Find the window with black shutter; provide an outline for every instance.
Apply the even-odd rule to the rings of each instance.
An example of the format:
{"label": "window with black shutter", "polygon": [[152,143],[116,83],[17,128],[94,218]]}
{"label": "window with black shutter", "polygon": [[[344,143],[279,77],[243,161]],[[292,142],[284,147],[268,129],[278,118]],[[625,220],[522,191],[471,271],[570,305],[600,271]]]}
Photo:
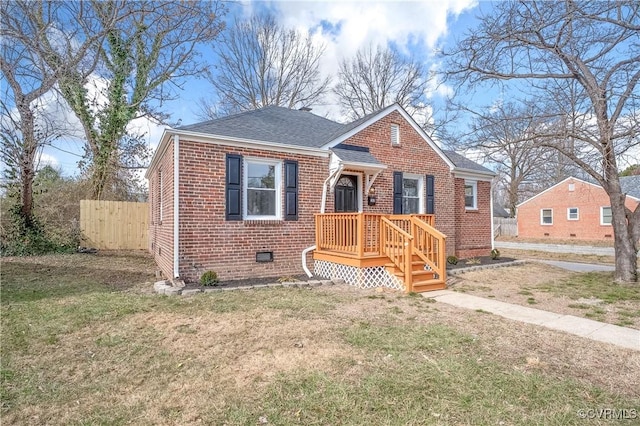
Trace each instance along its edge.
{"label": "window with black shutter", "polygon": [[285,195],[285,214],[284,216],[285,220],[298,220],[298,161],[285,161],[284,165],[285,183],[284,181]]}
{"label": "window with black shutter", "polygon": [[226,154],[226,186],[225,190],[226,194],[226,220],[242,220],[242,156],[234,154]]}
{"label": "window with black shutter", "polygon": [[434,181],[435,177],[432,175],[426,175],[426,214],[435,214],[435,188]]}
{"label": "window with black shutter", "polygon": [[403,194],[403,172],[393,172],[393,214],[402,214]]}

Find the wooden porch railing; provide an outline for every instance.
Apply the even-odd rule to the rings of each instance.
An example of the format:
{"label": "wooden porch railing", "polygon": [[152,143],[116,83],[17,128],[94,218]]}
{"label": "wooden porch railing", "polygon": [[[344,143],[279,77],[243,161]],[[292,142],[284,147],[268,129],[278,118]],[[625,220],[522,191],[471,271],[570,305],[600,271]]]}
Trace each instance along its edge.
{"label": "wooden porch railing", "polygon": [[411,217],[411,234],[413,238],[413,252],[421,258],[435,273],[437,279],[446,280],[446,259],[445,246],[446,236],[434,228],[418,218]]}
{"label": "wooden porch railing", "polygon": [[[446,257],[445,248],[446,236],[433,228],[434,220],[434,215],[388,215],[369,213],[329,213],[327,214],[316,214],[316,250],[335,253],[343,256],[363,259],[370,256],[387,256],[405,276],[405,283],[410,289],[411,273],[411,268],[407,269],[406,262],[410,265],[414,254],[433,270],[437,278],[444,281],[446,277]],[[405,254],[405,246],[406,242],[410,252]]]}
{"label": "wooden porch railing", "polygon": [[413,245],[412,243],[413,237],[396,225],[390,220],[382,216],[380,230],[380,244],[382,251],[404,275],[404,280],[406,291],[409,292],[413,291],[412,280],[412,251]]}

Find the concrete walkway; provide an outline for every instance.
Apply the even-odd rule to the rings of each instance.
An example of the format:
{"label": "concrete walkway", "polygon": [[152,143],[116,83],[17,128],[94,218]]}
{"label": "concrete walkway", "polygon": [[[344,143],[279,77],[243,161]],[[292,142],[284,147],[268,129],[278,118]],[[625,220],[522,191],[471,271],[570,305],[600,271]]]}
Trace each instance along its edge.
{"label": "concrete walkway", "polygon": [[559,314],[527,307],[447,290],[420,293],[425,297],[431,298],[443,303],[462,308],[486,311],[509,319],[542,326],[550,329],[562,331],[590,339],[640,351],[640,330],[631,329],[575,316]]}
{"label": "concrete walkway", "polygon": [[614,247],[600,247],[576,245],[551,244],[535,243],[510,242],[504,241],[495,241],[495,247],[499,249],[506,249],[529,250],[547,252],[581,254],[614,256]]}
{"label": "concrete walkway", "polygon": [[547,264],[553,266],[576,272],[598,272],[603,271],[608,272],[615,271],[615,266],[611,265],[597,264],[593,264],[573,262],[560,261],[544,260],[539,260],[537,259],[532,261],[534,261]]}

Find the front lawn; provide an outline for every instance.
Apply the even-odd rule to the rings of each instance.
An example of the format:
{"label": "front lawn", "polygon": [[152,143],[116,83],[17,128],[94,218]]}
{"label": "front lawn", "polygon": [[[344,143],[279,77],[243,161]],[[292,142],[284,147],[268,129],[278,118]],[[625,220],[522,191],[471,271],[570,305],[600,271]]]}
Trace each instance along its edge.
{"label": "front lawn", "polygon": [[640,352],[627,350],[479,312],[458,309],[415,295],[361,290],[340,286],[232,291],[173,298],[151,294],[153,264],[145,257],[67,255],[24,259],[2,259],[1,399],[3,424],[226,424],[230,425],[283,424],[415,424],[584,424],[577,410],[612,408],[640,411],[640,391],[635,380],[640,376]]}
{"label": "front lawn", "polygon": [[459,291],[558,313],[579,316],[627,327],[640,329],[640,284],[623,285],[613,282],[613,272],[575,273],[541,263],[533,262],[510,267],[506,270],[496,269],[466,272],[457,276],[453,289]]}

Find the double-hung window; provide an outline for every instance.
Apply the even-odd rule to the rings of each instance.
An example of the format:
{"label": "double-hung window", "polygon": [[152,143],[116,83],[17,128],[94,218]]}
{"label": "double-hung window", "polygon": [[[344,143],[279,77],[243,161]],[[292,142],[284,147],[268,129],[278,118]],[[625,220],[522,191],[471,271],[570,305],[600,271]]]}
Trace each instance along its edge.
{"label": "double-hung window", "polygon": [[552,225],[553,223],[553,210],[551,209],[541,209],[541,224],[544,225]]}
{"label": "double-hung window", "polygon": [[465,180],[465,208],[468,210],[477,210],[477,181]]}
{"label": "double-hung window", "polygon": [[612,223],[612,213],[610,205],[605,207],[601,207],[600,216],[600,224],[603,225],[611,225]]}
{"label": "double-hung window", "polygon": [[247,219],[281,219],[281,172],[282,166],[281,162],[275,161],[246,159],[244,167],[244,194],[245,198],[244,207],[244,217]]}
{"label": "double-hung window", "polygon": [[422,176],[406,174],[405,172],[402,181],[402,214],[418,214],[423,212],[423,191],[424,193],[423,184],[423,180]]}
{"label": "double-hung window", "polygon": [[579,220],[579,209],[576,207],[571,207],[567,209],[567,219],[572,221]]}

